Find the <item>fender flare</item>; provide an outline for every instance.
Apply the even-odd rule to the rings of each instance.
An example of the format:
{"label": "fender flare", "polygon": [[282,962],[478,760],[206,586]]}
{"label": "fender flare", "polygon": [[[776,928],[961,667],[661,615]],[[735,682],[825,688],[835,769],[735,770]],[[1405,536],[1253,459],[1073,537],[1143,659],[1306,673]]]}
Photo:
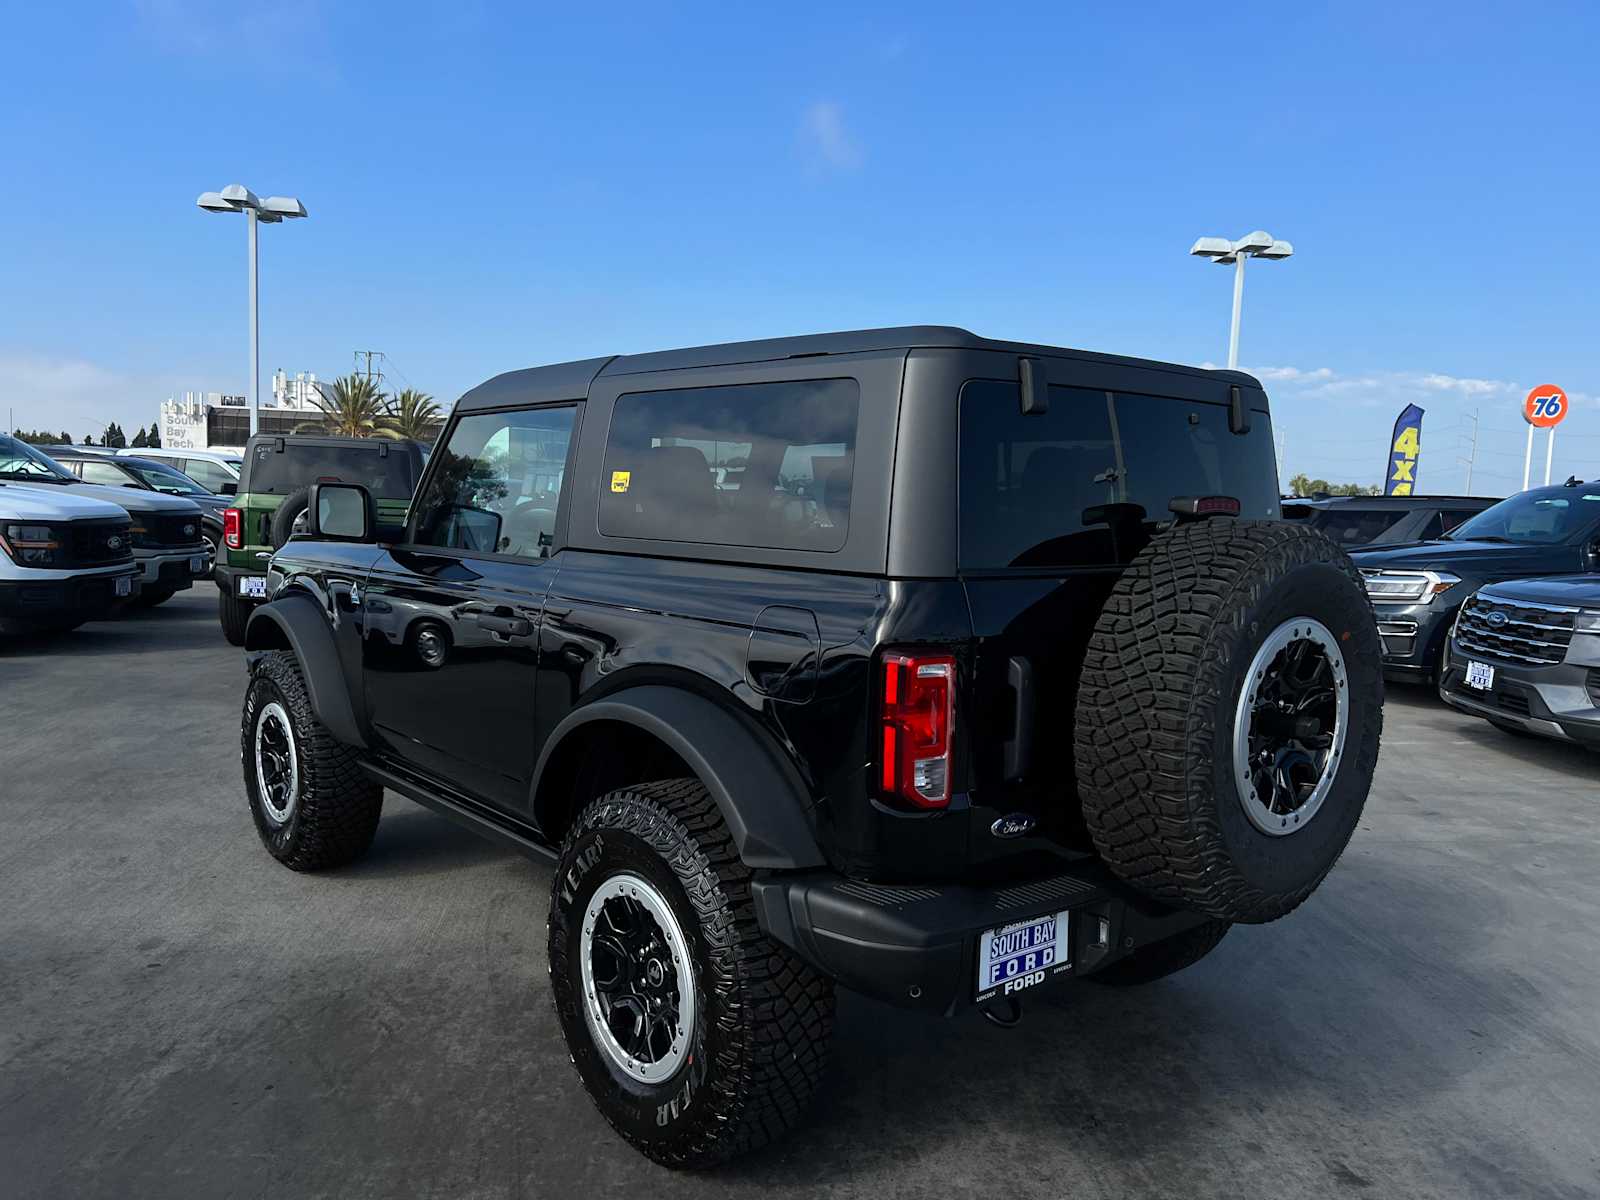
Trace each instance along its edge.
{"label": "fender flare", "polygon": [[533,777],[531,797],[535,820],[540,816],[540,792],[547,768],[572,736],[596,721],[620,722],[645,731],[672,749],[707,788],[728,828],[742,861],[751,868],[792,869],[827,865],[805,813],[813,804],[798,774],[758,732],[725,709],[692,691],[661,685],[641,685],[620,691],[573,710],[555,727],[540,754]]}
{"label": "fender flare", "polygon": [[248,657],[285,644],[299,662],[315,715],[335,739],[348,745],[366,747],[367,741],[357,721],[332,630],[315,597],[300,592],[259,606],[251,614],[246,625],[245,648]]}

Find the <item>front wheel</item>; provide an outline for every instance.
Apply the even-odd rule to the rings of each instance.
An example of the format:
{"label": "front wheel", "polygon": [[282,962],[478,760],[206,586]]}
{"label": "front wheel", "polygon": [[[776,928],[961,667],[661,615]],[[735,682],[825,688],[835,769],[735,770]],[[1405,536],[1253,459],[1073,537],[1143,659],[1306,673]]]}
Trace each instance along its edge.
{"label": "front wheel", "polygon": [[553,886],[548,929],[553,999],[572,1060],[589,1095],[609,1123],[634,1147],[663,1166],[705,1168],[773,1140],[799,1120],[823,1070],[835,1010],[832,983],[761,932],[755,920],[748,870],[741,861],[713,800],[696,780],[668,780],[619,789],[595,801],[584,811],[565,840]]}
{"label": "front wheel", "polygon": [[361,771],[356,750],[337,741],[316,717],[297,659],[288,651],[274,650],[263,653],[252,665],[241,720],[243,771],[251,813],[262,843],[275,858],[293,870],[306,871],[343,865],[363,855],[374,837],[382,807],[383,790]]}

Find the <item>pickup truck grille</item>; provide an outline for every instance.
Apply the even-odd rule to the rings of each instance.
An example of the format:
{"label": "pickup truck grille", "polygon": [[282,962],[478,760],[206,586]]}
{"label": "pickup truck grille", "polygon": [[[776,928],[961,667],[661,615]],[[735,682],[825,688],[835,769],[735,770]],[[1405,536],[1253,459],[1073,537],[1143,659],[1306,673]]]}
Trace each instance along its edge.
{"label": "pickup truck grille", "polygon": [[1461,649],[1487,656],[1540,665],[1554,665],[1562,662],[1572,636],[1577,609],[1563,606],[1543,605],[1527,601],[1515,601],[1480,593],[1466,601],[1456,631],[1456,642]]}
{"label": "pickup truck grille", "polygon": [[54,527],[62,544],[62,560],[60,565],[64,567],[89,567],[111,565],[131,560],[132,554],[132,542],[129,522],[125,520],[81,520]]}
{"label": "pickup truck grille", "polygon": [[200,517],[198,513],[192,516],[155,516],[146,518],[144,522],[147,532],[145,545],[161,547],[184,547],[193,545],[202,539]]}

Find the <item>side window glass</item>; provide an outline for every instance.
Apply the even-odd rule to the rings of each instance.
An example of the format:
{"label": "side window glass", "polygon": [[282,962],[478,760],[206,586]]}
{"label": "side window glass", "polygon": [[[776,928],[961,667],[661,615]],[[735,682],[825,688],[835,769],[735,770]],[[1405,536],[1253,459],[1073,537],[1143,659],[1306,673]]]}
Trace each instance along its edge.
{"label": "side window glass", "polygon": [[86,461],[82,462],[82,478],[87,482],[111,486],[132,486],[132,480],[117,467],[104,463]]}
{"label": "side window glass", "polygon": [[181,460],[177,467],[209,491],[216,492],[223,483],[228,482],[229,477],[222,468],[205,460]]}
{"label": "side window glass", "polygon": [[530,558],[547,558],[553,543],[557,511],[576,409],[567,406],[468,416],[458,422],[447,444],[436,452],[438,461],[417,507],[414,544]]}
{"label": "side window glass", "polygon": [[854,379],[822,379],[624,394],[614,406],[601,481],[599,527],[606,536],[833,553],[844,545],[848,530],[860,388]]}

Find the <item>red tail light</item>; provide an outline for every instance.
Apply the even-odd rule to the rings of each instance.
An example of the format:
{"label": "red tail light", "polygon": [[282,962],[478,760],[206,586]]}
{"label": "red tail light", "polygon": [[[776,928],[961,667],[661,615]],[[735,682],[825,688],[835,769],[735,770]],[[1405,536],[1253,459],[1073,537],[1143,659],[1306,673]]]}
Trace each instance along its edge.
{"label": "red tail light", "polygon": [[224,510],[223,517],[223,526],[224,542],[228,548],[236,550],[243,548],[242,525],[242,513],[240,509],[230,507]]}
{"label": "red tail light", "polygon": [[922,808],[942,808],[949,804],[951,792],[951,752],[954,718],[955,660],[947,654],[887,653],[882,660],[881,726],[879,752],[880,785],[882,792]]}

